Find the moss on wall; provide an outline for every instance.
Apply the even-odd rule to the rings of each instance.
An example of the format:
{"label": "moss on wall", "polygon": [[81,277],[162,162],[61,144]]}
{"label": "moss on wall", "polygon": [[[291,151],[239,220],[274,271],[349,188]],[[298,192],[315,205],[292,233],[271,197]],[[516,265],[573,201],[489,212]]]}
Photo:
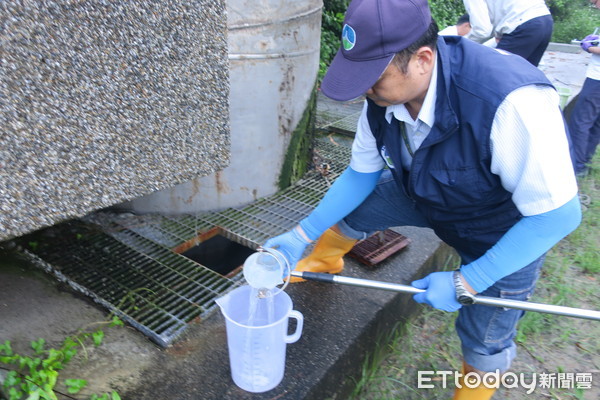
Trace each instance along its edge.
{"label": "moss on wall", "polygon": [[278,185],[280,189],[285,189],[302,177],[310,164],[312,153],[312,147],[315,131],[315,127],[317,88],[315,83],[312,93],[302,117],[297,126],[292,134],[279,179]]}

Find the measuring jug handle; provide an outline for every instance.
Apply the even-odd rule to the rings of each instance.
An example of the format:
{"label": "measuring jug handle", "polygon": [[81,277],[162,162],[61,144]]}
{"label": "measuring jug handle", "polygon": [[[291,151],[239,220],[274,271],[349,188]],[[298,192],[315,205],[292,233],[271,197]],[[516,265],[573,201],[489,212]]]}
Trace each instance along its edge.
{"label": "measuring jug handle", "polygon": [[286,344],[294,343],[299,339],[302,333],[303,323],[303,316],[299,311],[293,310],[289,313],[289,318],[294,318],[297,322],[295,331],[293,334],[285,336],[284,340]]}

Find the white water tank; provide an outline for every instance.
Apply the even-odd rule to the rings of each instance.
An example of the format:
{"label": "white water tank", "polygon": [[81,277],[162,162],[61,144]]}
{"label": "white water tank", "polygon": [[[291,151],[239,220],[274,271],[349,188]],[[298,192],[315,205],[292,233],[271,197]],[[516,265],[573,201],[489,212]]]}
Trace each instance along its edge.
{"label": "white water tank", "polygon": [[229,104],[231,147],[231,161],[228,167],[211,175],[198,177],[188,182],[135,199],[121,206],[137,212],[157,212],[170,214],[187,213],[215,210],[247,204],[259,198],[274,194],[279,190],[278,181],[291,137],[306,109],[314,88],[319,66],[319,58],[322,0],[227,0],[228,22],[228,40],[230,72],[230,91]]}

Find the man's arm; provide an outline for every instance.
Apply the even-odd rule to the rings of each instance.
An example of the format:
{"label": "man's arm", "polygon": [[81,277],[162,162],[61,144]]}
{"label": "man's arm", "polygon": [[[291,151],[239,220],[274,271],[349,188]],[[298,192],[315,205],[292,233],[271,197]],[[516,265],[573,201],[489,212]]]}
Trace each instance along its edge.
{"label": "man's arm", "polygon": [[482,0],[463,0],[464,5],[466,10],[469,15],[470,22],[472,29],[465,37],[471,40],[482,43],[491,38],[493,34],[493,25],[490,19],[489,11],[486,2]]}
{"label": "man's arm", "polygon": [[385,165],[377,149],[376,142],[371,132],[367,117],[368,104],[365,100],[362,112],[357,125],[357,130],[352,147],[352,157],[349,166],[336,180],[312,213],[291,231],[270,239],[265,243],[263,247],[275,247],[284,252],[291,266],[295,267],[307,245],[312,241],[320,237],[323,232],[341,220],[363,202],[375,187]]}
{"label": "man's arm", "polygon": [[595,54],[600,54],[600,49],[599,45],[600,41],[600,36],[595,34],[592,34],[587,36],[581,41],[580,45],[583,50],[590,53]]}
{"label": "man's arm", "polygon": [[[516,224],[490,249],[483,256],[471,263],[460,268],[463,281],[468,290],[475,294],[483,291],[500,279],[513,273],[533,262],[579,225],[581,218],[581,210],[578,195],[564,205],[554,210],[541,214],[523,218]],[[450,312],[455,311],[461,307],[457,300],[452,271],[433,272],[422,279],[412,282],[413,286],[427,291],[413,296],[415,301],[428,304],[436,308]]]}
{"label": "man's arm", "polygon": [[327,192],[319,204],[309,216],[302,220],[299,224],[309,239],[316,240],[326,230],[335,224],[359,206],[374,189],[383,170],[371,173],[363,173],[355,171],[349,166],[335,182]]}
{"label": "man's arm", "polygon": [[502,238],[480,258],[460,268],[464,280],[477,292],[482,292],[497,281],[526,266],[541,256],[567,235],[577,228],[581,221],[581,209],[579,199],[577,195],[564,205],[554,210],[541,214],[524,217],[508,231],[504,234]]}
{"label": "man's arm", "polygon": [[263,247],[276,248],[284,254],[293,270],[301,257],[307,245],[321,236],[325,230],[334,225],[361,204],[364,200],[374,189],[382,171],[367,173],[358,172],[349,167],[336,180],[315,209],[292,230],[268,240]]}

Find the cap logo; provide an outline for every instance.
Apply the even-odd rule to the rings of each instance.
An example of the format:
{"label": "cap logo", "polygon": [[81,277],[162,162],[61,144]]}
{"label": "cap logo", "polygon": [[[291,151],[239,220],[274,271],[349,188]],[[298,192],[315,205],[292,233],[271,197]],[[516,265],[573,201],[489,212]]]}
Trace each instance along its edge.
{"label": "cap logo", "polygon": [[343,48],[347,51],[351,50],[355,46],[356,42],[356,34],[355,30],[351,27],[349,25],[345,24],[343,27],[342,32],[342,42]]}

